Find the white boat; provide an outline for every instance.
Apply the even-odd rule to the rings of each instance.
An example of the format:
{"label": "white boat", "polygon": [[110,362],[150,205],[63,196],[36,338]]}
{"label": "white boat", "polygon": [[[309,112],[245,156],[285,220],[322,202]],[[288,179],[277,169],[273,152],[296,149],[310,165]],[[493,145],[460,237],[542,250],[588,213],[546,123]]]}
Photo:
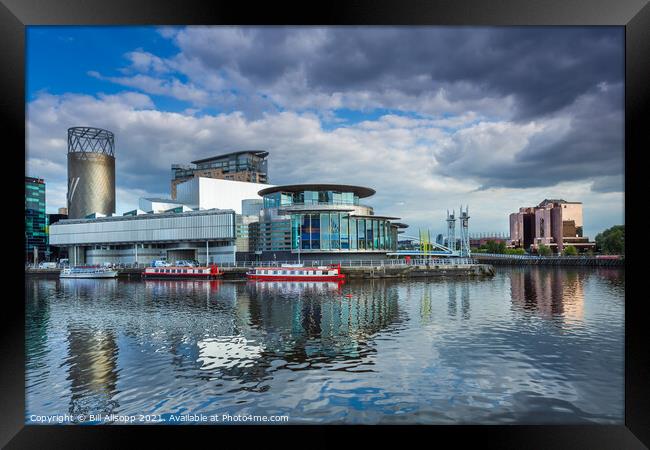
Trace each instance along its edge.
{"label": "white boat", "polygon": [[62,270],[60,274],[60,278],[114,278],[118,276],[118,272],[109,268],[97,266],[75,266],[77,267],[66,268]]}

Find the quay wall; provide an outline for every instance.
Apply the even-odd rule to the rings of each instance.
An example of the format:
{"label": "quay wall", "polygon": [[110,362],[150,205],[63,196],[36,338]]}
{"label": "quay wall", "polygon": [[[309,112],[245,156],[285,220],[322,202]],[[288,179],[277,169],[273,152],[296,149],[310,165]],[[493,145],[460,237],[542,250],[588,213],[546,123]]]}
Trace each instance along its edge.
{"label": "quay wall", "polygon": [[[384,265],[353,267],[342,267],[341,272],[349,279],[382,278],[404,278],[450,276],[493,276],[495,272],[493,267],[488,264],[442,264],[440,265],[402,265],[388,266]],[[224,267],[220,269],[224,272],[223,279],[227,280],[240,279],[245,279],[248,268],[244,267]],[[34,275],[50,277],[58,277],[61,269],[36,269],[30,268],[25,271],[26,275]],[[119,268],[117,277],[130,278],[140,278],[143,271],[143,268]]]}
{"label": "quay wall", "polygon": [[608,259],[592,257],[571,257],[553,256],[545,257],[541,256],[537,257],[530,257],[514,255],[490,255],[472,254],[472,258],[484,263],[494,265],[544,265],[567,266],[612,266],[625,267],[625,259]]}

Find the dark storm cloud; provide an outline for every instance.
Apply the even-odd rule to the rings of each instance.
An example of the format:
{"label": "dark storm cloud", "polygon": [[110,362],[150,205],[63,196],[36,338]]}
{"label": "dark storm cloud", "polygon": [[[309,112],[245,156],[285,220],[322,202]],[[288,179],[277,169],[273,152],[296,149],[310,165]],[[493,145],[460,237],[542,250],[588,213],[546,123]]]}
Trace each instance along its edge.
{"label": "dark storm cloud", "polygon": [[308,89],[326,94],[363,90],[378,93],[391,89],[417,96],[443,88],[451,100],[463,100],[474,97],[513,95],[516,101],[516,119],[528,119],[553,112],[570,104],[579,96],[602,82],[617,83],[623,81],[623,29],[610,27],[460,28],[422,27],[394,28],[387,27],[353,28],[338,27],[325,29],[299,28],[245,28],[204,40],[187,38],[188,33],[177,39],[186,57],[198,58],[208,67],[219,69],[230,67],[257,86],[270,86],[300,66]]}
{"label": "dark storm cloud", "polygon": [[448,175],[460,171],[477,179],[483,188],[498,187],[521,188],[545,186],[551,186],[564,181],[595,179],[592,190],[602,192],[622,191],[624,156],[623,84],[593,89],[577,99],[572,105],[560,111],[545,122],[542,129],[531,136],[523,149],[517,152],[511,160],[495,165],[489,163],[493,156],[489,149],[465,144],[462,136],[457,136],[453,144],[440,154],[442,165],[438,170]]}

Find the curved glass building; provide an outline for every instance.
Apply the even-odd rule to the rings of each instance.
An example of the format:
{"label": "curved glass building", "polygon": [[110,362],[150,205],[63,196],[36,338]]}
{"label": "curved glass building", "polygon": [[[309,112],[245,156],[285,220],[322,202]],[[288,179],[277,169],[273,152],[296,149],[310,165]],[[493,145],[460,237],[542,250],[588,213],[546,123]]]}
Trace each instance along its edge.
{"label": "curved glass building", "polygon": [[[357,257],[368,253],[376,255],[396,250],[398,228],[405,226],[394,222],[398,217],[380,216],[374,214],[373,208],[359,202],[375,193],[373,189],[358,186],[331,184],[300,184],[269,187],[258,192],[263,199],[263,208],[261,212],[256,246],[259,253],[273,252],[277,259],[294,259],[298,252],[306,256],[310,254],[336,254],[337,259],[343,254],[353,254]],[[324,255],[320,259],[328,257]]]}

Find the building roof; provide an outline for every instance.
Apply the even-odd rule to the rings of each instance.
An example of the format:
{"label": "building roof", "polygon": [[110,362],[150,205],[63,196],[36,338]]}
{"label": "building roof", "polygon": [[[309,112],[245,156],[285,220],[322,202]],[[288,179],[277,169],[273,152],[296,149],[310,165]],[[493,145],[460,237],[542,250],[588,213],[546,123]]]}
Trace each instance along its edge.
{"label": "building roof", "polygon": [[85,223],[108,222],[128,220],[143,220],[158,219],[168,217],[194,216],[218,214],[228,214],[236,212],[231,209],[222,209],[212,208],[214,209],[198,210],[200,211],[193,210],[180,213],[167,212],[159,213],[149,213],[133,216],[111,216],[92,218],[64,219],[60,220],[54,225],[59,224],[66,225],[70,224]]}
{"label": "building roof", "polygon": [[152,198],[146,197],[148,198],[142,198],[145,200],[157,203],[162,203],[177,204],[182,205],[182,202],[177,201],[177,200],[161,198]]}
{"label": "building roof", "polygon": [[335,184],[296,184],[292,185],[281,185],[259,190],[258,195],[262,196],[277,192],[291,192],[314,191],[329,191],[352,192],[360,198],[370,197],[375,194],[375,190],[370,188],[358,186]]}
{"label": "building roof", "polygon": [[545,199],[537,206],[541,207],[551,203],[570,204],[582,204],[582,202],[569,202],[562,199]]}
{"label": "building roof", "polygon": [[269,152],[261,150],[242,150],[244,151],[239,151],[227,153],[211,157],[205,158],[199,160],[191,161],[191,163],[196,164],[204,163],[206,162],[223,159],[228,157],[237,156],[237,155],[250,153],[256,156],[263,158],[268,156]]}
{"label": "building roof", "polygon": [[399,220],[400,218],[399,217],[395,217],[379,215],[375,215],[355,214],[351,214],[350,217],[360,218],[377,219],[395,220]]}

